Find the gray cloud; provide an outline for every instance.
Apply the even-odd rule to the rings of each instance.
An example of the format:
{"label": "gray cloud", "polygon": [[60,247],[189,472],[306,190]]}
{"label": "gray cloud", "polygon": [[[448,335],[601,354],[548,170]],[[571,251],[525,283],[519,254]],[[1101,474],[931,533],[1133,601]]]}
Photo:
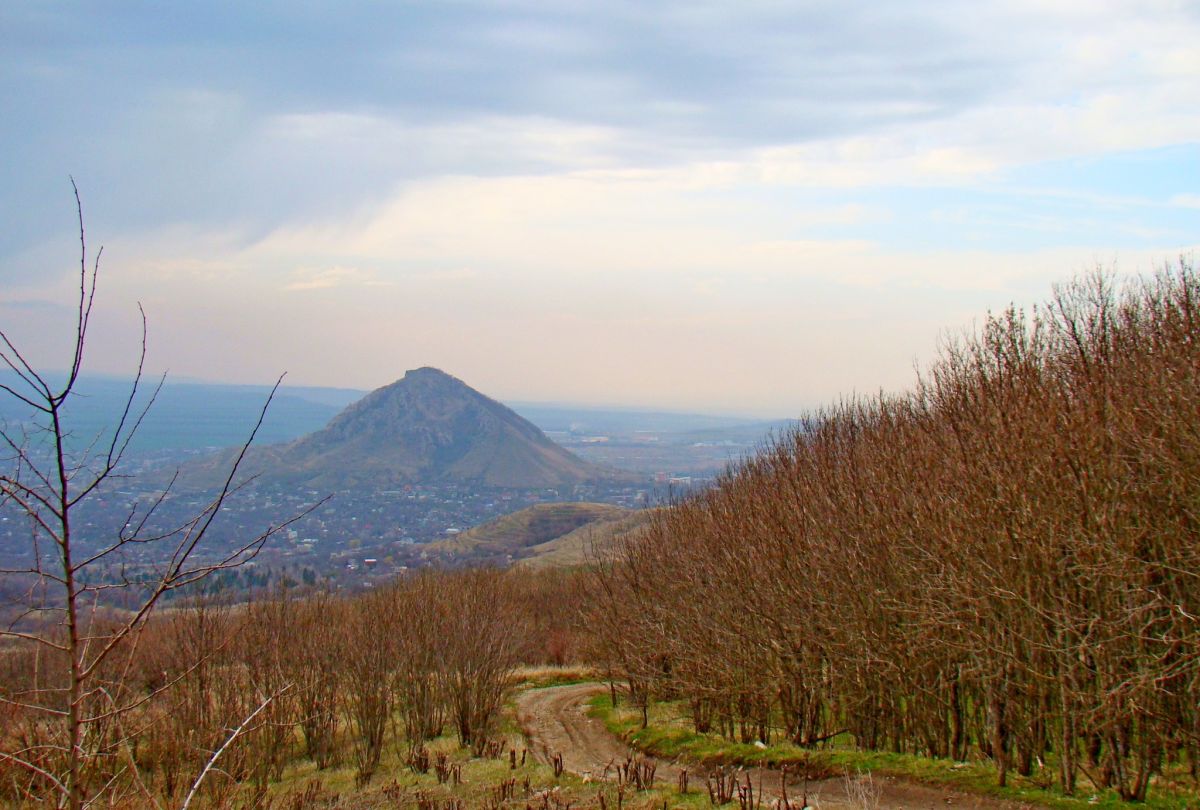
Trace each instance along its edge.
{"label": "gray cloud", "polygon": [[[232,249],[253,245],[275,229],[356,216],[395,196],[406,184],[448,175],[513,176],[596,168],[658,168],[703,161],[737,160],[753,150],[797,146],[917,127],[896,151],[972,146],[973,128],[1020,130],[1026,140],[1041,137],[1044,124],[1007,119],[1007,106],[1018,100],[1030,107],[1081,104],[1121,82],[1147,83],[1130,65],[1146,65],[1159,49],[1146,27],[1195,31],[1195,4],[1094,0],[1051,7],[1041,2],[737,2],[408,2],[75,2],[0,4],[0,98],[4,98],[0,171],[0,254],[7,280],[44,271],[45,263],[10,260],[44,254],[45,243],[69,245],[75,220],[65,176],[74,172],[83,190],[92,233],[135,237],[170,226],[215,232]],[[921,127],[957,121],[984,112],[951,134],[951,143],[921,143]],[[817,149],[798,172],[807,172],[825,154]]]}
{"label": "gray cloud", "polygon": [[[0,216],[13,225],[0,236],[0,255],[60,231],[61,180],[74,171],[92,200],[98,226],[153,226],[171,222],[235,223],[252,231],[377,200],[404,180],[444,173],[536,172],[562,168],[561,155],[541,156],[517,144],[463,134],[499,120],[533,119],[610,130],[614,137],[592,145],[595,160],[654,166],[749,147],[799,142],[942,116],[979,102],[1004,83],[1012,70],[1002,47],[984,48],[947,9],[878,2],[849,8],[843,3],[578,4],[420,3],[70,3],[8,4],[0,13],[0,92],[6,100]],[[297,138],[280,137],[278,121],[322,114],[359,116],[373,125]],[[459,140],[449,152],[444,132],[457,127]]]}

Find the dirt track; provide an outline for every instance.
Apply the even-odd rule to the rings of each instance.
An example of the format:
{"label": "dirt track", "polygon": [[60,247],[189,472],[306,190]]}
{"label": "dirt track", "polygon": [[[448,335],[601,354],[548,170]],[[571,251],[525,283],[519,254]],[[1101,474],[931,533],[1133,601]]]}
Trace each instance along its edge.
{"label": "dirt track", "polygon": [[[597,781],[612,776],[612,767],[625,759],[630,752],[630,747],[610,733],[600,721],[586,716],[588,698],[608,690],[604,684],[588,683],[529,690],[519,695],[517,702],[518,719],[535,756],[544,762],[555,753],[562,754],[565,770]],[[884,777],[875,780],[881,791],[878,810],[902,810],[908,808],[969,808],[975,810],[1015,810],[1030,806],[912,783]],[[843,779],[830,779],[807,784],[809,804],[822,810],[843,810],[854,807],[847,800]],[[779,772],[765,769],[750,769],[749,774],[756,791],[761,783],[764,797],[770,800],[779,797]],[[659,761],[655,784],[674,785],[681,768],[675,763]],[[788,797],[798,806],[804,786],[788,781]],[[693,768],[692,790],[704,790],[704,778]]]}
{"label": "dirt track", "polygon": [[573,773],[602,780],[605,766],[624,760],[631,749],[605,729],[600,721],[586,716],[587,699],[608,689],[602,684],[590,683],[530,690],[523,693],[517,699],[518,720],[531,745],[531,750],[540,761],[547,762],[556,752],[562,755],[565,769]]}

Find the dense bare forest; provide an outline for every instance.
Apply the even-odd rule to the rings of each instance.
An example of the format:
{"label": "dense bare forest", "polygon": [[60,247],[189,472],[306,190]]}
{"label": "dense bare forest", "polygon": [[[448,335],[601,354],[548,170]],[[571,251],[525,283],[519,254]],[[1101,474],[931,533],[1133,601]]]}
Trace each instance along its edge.
{"label": "dense bare forest", "polygon": [[685,701],[695,728],[746,741],[782,736],[809,747],[848,731],[857,747],[957,759],[988,757],[1002,786],[1011,772],[1053,771],[1063,793],[1072,794],[1081,776],[1130,800],[1145,799],[1152,779],[1167,767],[1187,769],[1195,788],[1200,738],[1200,278],[1185,263],[1148,279],[1120,285],[1100,273],[1058,289],[1045,307],[990,316],[977,334],[950,341],[911,393],[855,399],[826,409],[727,474],[720,486],[658,515],[644,540],[625,543],[615,561],[597,568],[595,622],[606,664],[623,674],[637,700],[669,699]]}

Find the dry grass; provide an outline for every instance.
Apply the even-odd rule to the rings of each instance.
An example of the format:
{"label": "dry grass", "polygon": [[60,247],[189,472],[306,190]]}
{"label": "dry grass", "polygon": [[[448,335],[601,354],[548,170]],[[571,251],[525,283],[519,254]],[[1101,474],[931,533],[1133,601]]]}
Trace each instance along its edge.
{"label": "dry grass", "polygon": [[572,664],[560,666],[550,665],[520,667],[514,671],[513,684],[526,688],[539,688],[597,680],[602,677],[598,670],[587,664]]}
{"label": "dry grass", "polygon": [[848,770],[844,774],[844,789],[848,803],[857,810],[879,810],[883,791],[881,785],[875,780],[870,771],[861,771],[853,775]]}

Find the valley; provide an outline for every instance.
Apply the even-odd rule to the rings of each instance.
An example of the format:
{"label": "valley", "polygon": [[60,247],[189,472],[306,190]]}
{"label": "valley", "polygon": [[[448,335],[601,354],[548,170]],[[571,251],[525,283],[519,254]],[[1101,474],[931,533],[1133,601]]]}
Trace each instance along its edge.
{"label": "valley", "polygon": [[[622,513],[661,504],[707,485],[713,474],[765,436],[772,424],[724,417],[585,409],[525,404],[523,408],[548,428],[550,433],[443,372],[423,368],[367,397],[342,389],[282,389],[267,408],[262,434],[268,443],[252,445],[239,472],[239,492],[223,502],[197,560],[216,562],[267,527],[289,520],[240,571],[220,572],[205,587],[246,592],[279,584],[320,582],[353,589],[368,587],[410,569],[428,565],[509,564],[521,559],[569,565],[582,563],[589,542],[578,533],[564,544],[550,546],[560,535],[548,534],[510,548],[483,545],[466,551],[456,539],[476,526],[531,508],[571,510],[572,504],[591,503]],[[235,451],[206,449],[204,442],[244,439],[247,418],[266,401],[271,390],[187,383],[163,388],[140,429],[148,431],[124,465],[124,474],[78,507],[80,549],[97,549],[142,514],[147,532],[167,532],[205,509]],[[84,395],[69,415],[80,424],[72,436],[105,436],[104,415],[121,407],[130,383],[99,378],[85,382]],[[31,546],[20,541],[28,528],[14,504],[0,504],[0,566],[35,566]],[[151,570],[158,560],[156,549],[135,545],[109,560],[94,575],[102,583],[138,570]],[[8,401],[9,416],[16,419],[23,412]],[[581,526],[564,523],[562,536]]]}

